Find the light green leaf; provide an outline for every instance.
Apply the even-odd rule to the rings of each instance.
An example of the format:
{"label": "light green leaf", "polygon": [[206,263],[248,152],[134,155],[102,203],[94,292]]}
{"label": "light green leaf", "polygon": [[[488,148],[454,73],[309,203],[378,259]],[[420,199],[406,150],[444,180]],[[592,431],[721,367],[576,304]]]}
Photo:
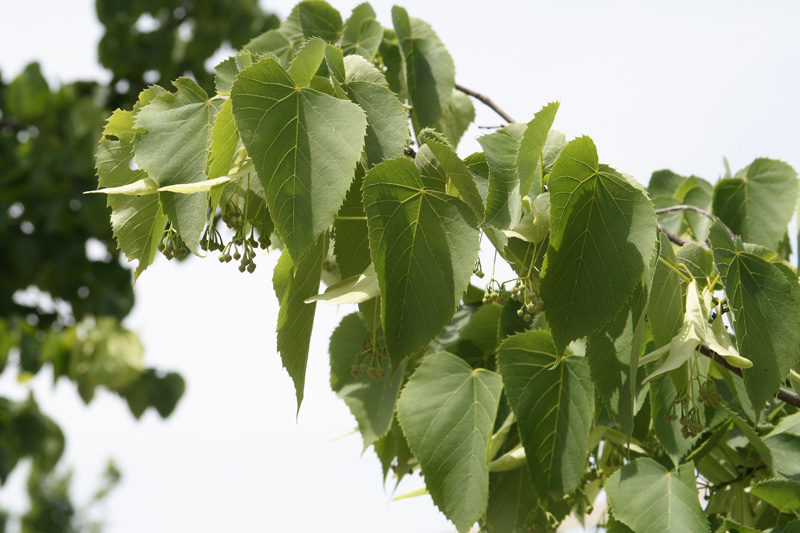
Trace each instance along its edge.
{"label": "light green leaf", "polygon": [[370,4],[365,2],[355,7],[350,17],[344,24],[340,41],[340,46],[345,55],[358,54],[370,62],[377,51],[383,38],[383,27],[376,19],[376,15]]}
{"label": "light green leaf", "polygon": [[[218,110],[217,101],[210,101],[204,90],[189,78],[179,78],[173,84],[177,89],[176,93],[165,93],[154,99],[140,110],[136,118],[136,127],[145,130],[136,136],[135,143],[136,163],[162,187],[166,186],[199,182],[206,179],[206,162],[213,122]],[[165,213],[190,250],[194,249],[205,225],[207,217],[207,194],[181,195],[170,192],[160,192],[159,196]]]}
{"label": "light green leaf", "polygon": [[513,335],[503,342],[498,351],[498,365],[511,406],[516,416],[533,483],[539,498],[543,498],[548,494],[559,497],[572,492],[582,480],[588,452],[588,438],[594,412],[594,392],[587,360],[582,357],[568,357],[562,360],[557,354],[550,333],[540,330]]}
{"label": "light green leaf", "polygon": [[288,72],[297,87],[307,87],[318,70],[325,57],[326,44],[321,38],[312,38],[305,42],[303,46],[291,62]]}
{"label": "light green leaf", "polygon": [[[103,194],[112,195],[141,196],[155,194],[159,191],[158,184],[144,172],[140,172],[147,177],[145,177],[129,184],[115,187],[106,187],[95,190],[85,191],[84,194]],[[109,141],[104,138],[103,141]]]}
{"label": "light green leaf", "polygon": [[636,533],[665,532],[678,533],[682,532],[693,533],[710,531],[709,524],[699,503],[696,488],[689,487],[680,479],[675,471],[667,471],[663,466],[648,458],[639,458],[617,471],[608,481],[605,487],[610,507],[616,519],[627,525]]}
{"label": "light green leaf", "polygon": [[370,264],[365,271],[361,274],[347,278],[336,284],[329,286],[323,294],[316,295],[305,300],[305,303],[310,303],[318,301],[323,301],[330,305],[337,305],[359,303],[367,301],[380,295],[378,280],[373,266]]}
{"label": "light green leaf", "polygon": [[693,279],[696,280],[701,288],[707,287],[716,276],[716,269],[714,263],[712,252],[695,243],[690,242],[680,247],[676,253],[676,260],[678,264],[686,265]]}
{"label": "light green leaf", "polygon": [[649,384],[651,412],[653,426],[656,436],[664,449],[672,460],[674,465],[678,465],[683,456],[691,449],[697,437],[686,439],[681,433],[681,426],[678,420],[665,421],[664,417],[671,414],[671,409],[677,396],[677,391],[674,383],[670,376],[665,375],[655,378]]}
{"label": "light green leaf", "polygon": [[714,260],[723,282],[733,317],[733,322],[739,354],[753,363],[753,368],[743,370],[743,376],[748,395],[756,411],[760,412],[764,404],[772,397],[797,361],[800,354],[800,287],[795,276],[788,277],[778,266],[752,254],[736,250],[721,222],[717,221],[712,225],[709,237],[712,247]]}
{"label": "light green leaf", "polygon": [[797,172],[789,165],[780,161],[765,159],[756,159],[752,164],[737,173],[733,178],[719,180],[714,190],[713,211],[736,235],[740,235],[745,242],[755,243],[776,251],[787,230],[787,226],[794,213],[798,195],[798,185]]}
{"label": "light green leaf", "polygon": [[373,65],[358,55],[344,57],[346,80],[340,80],[347,96],[351,101],[359,105],[366,114],[367,122],[367,133],[365,143],[365,149],[369,166],[373,166],[384,160],[400,157],[409,141],[409,130],[407,116],[402,104],[390,89],[383,74]]}
{"label": "light green leaf", "polygon": [[647,187],[650,197],[658,196],[675,197],[678,190],[684,183],[688,179],[667,169],[658,171],[652,174]]}
{"label": "light green leaf", "polygon": [[[684,311],[684,304],[681,295],[681,282],[677,271],[677,262],[672,244],[665,235],[661,233],[660,261],[656,264],[647,310],[650,325],[656,348],[667,345],[677,333],[683,323]],[[667,262],[672,268],[662,263]]]}
{"label": "light green leaf", "polygon": [[369,332],[362,317],[355,313],[344,317],[331,336],[329,349],[331,369],[330,381],[332,390],[344,401],[357,421],[365,449],[389,432],[394,415],[394,408],[403,379],[403,370],[402,366],[393,372],[387,360],[380,360],[385,376],[380,380],[373,379],[363,372],[354,377],[350,367],[365,360],[365,357],[359,357],[369,336]]}
{"label": "light green leaf", "polygon": [[474,370],[460,358],[444,351],[427,356],[408,381],[397,403],[398,419],[414,454],[420,462],[427,487],[436,505],[456,526],[459,532],[466,532],[484,513],[487,506],[489,485],[487,451],[502,388],[501,377],[496,373],[481,369]]}
{"label": "light green leaf", "polygon": [[[682,199],[683,203],[687,205],[692,205],[700,208],[707,212],[711,212],[712,208],[712,190],[708,183],[699,178],[692,177],[686,182],[697,184],[686,191]],[[712,220],[702,214],[689,210],[685,210],[683,215],[696,241],[703,242],[707,240]]]}
{"label": "light green leaf", "polygon": [[210,142],[206,172],[208,178],[212,179],[227,175],[230,169],[239,146],[240,139],[235,124],[232,109],[232,100],[226,99],[217,115],[210,136]]}
{"label": "light green leaf", "polygon": [[495,132],[482,136],[477,139],[485,153],[490,171],[484,224],[502,230],[509,229],[516,225],[522,214],[522,204],[519,189],[519,176],[516,161],[525,126],[518,124],[513,124]]}
{"label": "light green leaf", "polygon": [[554,167],[549,180],[551,208],[551,236],[542,275],[542,294],[545,309],[559,352],[573,340],[595,332],[619,314],[632,294],[645,269],[651,262],[658,247],[656,219],[652,205],[642,189],[606,165],[599,164],[595,145],[587,136],[572,141],[565,147]]}
{"label": "light green leaf", "polygon": [[221,95],[229,95],[232,86],[239,71],[251,65],[254,61],[258,59],[257,55],[247,51],[236,52],[236,55],[227,58],[219,63],[215,68],[215,85],[217,92]]}
{"label": "light green leaf", "polygon": [[193,194],[199,192],[203,192],[210,191],[212,188],[226,184],[237,179],[231,176],[224,176],[218,178],[206,180],[194,183],[186,184],[178,184],[169,186],[161,187],[157,190],[160,192],[173,192],[181,194]]}
{"label": "light green leaf", "polygon": [[[117,240],[119,249],[123,251],[128,261],[137,260],[138,264],[134,274],[134,280],[152,263],[167,221],[156,195],[137,196],[109,195],[107,201],[112,210],[111,223],[113,233]],[[134,155],[133,145],[135,133],[133,112],[117,110],[111,116],[99,145],[96,161],[96,166],[100,187],[112,189],[151,180],[142,169],[131,170],[130,163]],[[140,101],[155,97],[158,93],[158,89],[150,88],[140,97]]]}
{"label": "light green leaf", "polygon": [[[442,165],[426,144],[422,144],[413,160],[422,180],[423,186],[427,189],[437,191],[444,193],[447,188],[448,177]],[[421,135],[424,135],[424,131]]]}
{"label": "light green leaf", "polygon": [[298,413],[304,394],[304,386],[309,349],[313,325],[316,303],[306,304],[305,300],[317,294],[321,276],[322,265],[326,255],[326,237],[322,236],[297,262],[293,261],[288,249],[284,249],[273,272],[273,286],[280,305],[277,328],[277,346],[283,364],[293,381],[296,392]]}
{"label": "light green leaf", "polygon": [[415,164],[408,157],[384,162],[370,170],[365,179],[363,200],[368,220],[371,258],[381,287],[381,312],[388,351],[396,363],[428,344],[441,330],[453,315],[468,284],[479,247],[478,232],[474,216],[463,201],[440,192],[425,190]]}
{"label": "light green leaf", "polygon": [[478,221],[482,221],[484,214],[484,203],[475,183],[475,179],[466,164],[462,161],[451,147],[439,142],[432,138],[426,138],[425,144],[438,160],[447,176],[455,185],[461,197],[472,210]]}
{"label": "light green leaf", "polygon": [[409,17],[405,9],[395,5],[392,9],[392,18],[394,27],[403,56],[406,74],[406,84],[415,122],[415,128],[418,132],[427,127],[435,127],[451,98],[455,83],[455,68],[452,58],[439,38],[428,23],[416,18]]}
{"label": "light green leaf", "polygon": [[442,131],[449,142],[453,147],[457,147],[464,134],[475,118],[475,110],[471,98],[464,93],[456,89],[453,89],[452,96],[446,107],[444,108],[437,130]]}
{"label": "light green leaf", "polygon": [[297,88],[287,72],[273,59],[265,58],[240,73],[233,87],[231,96],[236,124],[265,190],[267,203],[278,234],[293,257],[302,255],[331,224],[353,180],[355,166],[361,155],[366,124],[363,111],[356,105],[308,88]]}
{"label": "light green leaf", "polygon": [[800,513],[800,482],[791,480],[777,479],[769,479],[762,482],[752,488],[751,493],[777,508],[781,513]]}
{"label": "light green leaf", "polygon": [[270,30],[254,38],[243,47],[243,51],[248,51],[260,55],[273,54],[284,68],[288,68],[291,60],[306,38],[301,27],[299,11],[300,4],[296,4],[287,18],[283,21],[278,29]]}
{"label": "light green leaf", "polygon": [[552,102],[542,108],[528,124],[521,142],[517,159],[517,165],[519,170],[520,192],[522,196],[528,195],[531,190],[538,168],[540,180],[542,174],[540,169],[543,164],[542,152],[559,107],[559,102]]}
{"label": "light green leaf", "polygon": [[785,433],[771,434],[764,438],[764,444],[770,449],[773,460],[774,469],[777,474],[795,481],[800,481],[800,435],[783,432]]}

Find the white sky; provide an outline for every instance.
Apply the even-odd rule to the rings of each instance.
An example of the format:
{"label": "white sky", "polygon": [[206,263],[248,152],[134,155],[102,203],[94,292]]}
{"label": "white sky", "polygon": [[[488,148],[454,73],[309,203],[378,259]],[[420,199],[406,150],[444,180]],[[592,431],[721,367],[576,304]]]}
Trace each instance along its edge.
{"label": "white sky", "polygon": [[[153,531],[255,531],[442,532],[454,530],[426,497],[389,503],[391,488],[382,490],[379,465],[371,450],[362,456],[359,436],[328,442],[356,425],[346,408],[328,389],[327,341],[333,328],[350,309],[318,306],[303,407],[296,423],[294,389],[276,354],[274,336],[277,308],[271,286],[271,272],[277,253],[261,261],[255,275],[245,275],[212,259],[172,265],[161,258],[141,277],[136,288],[137,305],[127,324],[144,338],[147,365],[180,371],[187,380],[187,392],[174,415],[164,423],[151,411],[137,424],[122,400],[104,393],[84,409],[72,384],[62,382],[52,389],[48,375],[39,376],[33,385],[43,410],[53,415],[66,431],[68,447],[62,464],[75,467],[75,493],[84,499],[93,491],[108,457],[116,459],[125,480],[104,507],[110,533]],[[410,13],[431,23],[455,58],[458,82],[488,95],[518,121],[528,121],[548,100],[562,101],[555,127],[571,137],[590,134],[603,161],[646,182],[653,171],[665,168],[715,181],[722,171],[722,156],[727,156],[734,172],[758,157],[772,157],[800,167],[800,99],[796,96],[800,79],[800,5],[795,2],[675,1],[667,2],[529,2],[464,0],[458,3],[410,0],[403,3]],[[0,28],[0,71],[7,82],[30,60],[39,60],[50,81],[109,78],[96,64],[96,45],[101,35],[92,0],[2,2],[8,2]],[[19,507],[24,478],[19,470],[0,492],[1,504]],[[0,394],[21,398],[27,393],[7,372],[0,380]],[[500,118],[477,103],[479,125],[500,125]],[[383,24],[391,25],[390,2],[372,2]],[[285,17],[294,2],[280,1],[268,5]],[[345,18],[357,1],[332,1]],[[479,148],[475,141],[464,141],[459,150],[466,154]],[[420,479],[402,484],[399,494],[419,487]]]}

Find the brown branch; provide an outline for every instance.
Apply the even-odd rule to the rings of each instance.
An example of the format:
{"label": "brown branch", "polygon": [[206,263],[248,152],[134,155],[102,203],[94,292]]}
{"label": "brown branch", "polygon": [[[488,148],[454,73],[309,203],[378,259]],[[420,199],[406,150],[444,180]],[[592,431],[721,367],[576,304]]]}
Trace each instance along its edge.
{"label": "brown branch", "polygon": [[[698,207],[691,205],[678,205],[657,209],[655,211],[656,215],[670,212],[681,211],[693,211],[713,221],[717,220],[716,216]],[[736,237],[730,228],[723,224],[728,234],[732,241],[735,241]]]}
{"label": "brown branch", "polygon": [[692,241],[681,237],[669,230],[665,227],[659,223],[658,226],[659,230],[665,234],[669,239],[672,242],[681,246],[690,243],[698,244],[700,246],[706,249],[710,249],[709,248],[708,244],[699,242]]}
{"label": "brown branch", "polygon": [[517,122],[496,105],[489,97],[455,83],[455,88],[460,91],[478,100],[490,108],[510,124],[516,123]]}
{"label": "brown branch", "polygon": [[[726,360],[704,343],[699,346],[698,352],[708,357],[717,363],[729,370],[737,376],[742,377],[742,370],[729,364]],[[778,400],[798,408],[800,408],[800,396],[794,392],[784,388],[779,388],[776,396]]]}

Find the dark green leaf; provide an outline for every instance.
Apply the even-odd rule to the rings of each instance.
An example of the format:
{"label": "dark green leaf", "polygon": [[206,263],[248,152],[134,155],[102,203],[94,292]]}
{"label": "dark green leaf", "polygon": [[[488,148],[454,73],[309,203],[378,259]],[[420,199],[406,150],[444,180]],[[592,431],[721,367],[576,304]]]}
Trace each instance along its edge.
{"label": "dark green leaf", "polygon": [[424,190],[421,178],[413,162],[406,157],[381,163],[369,171],[364,182],[364,204],[368,219],[371,255],[380,284],[382,321],[388,349],[395,364],[423,347],[435,337],[452,316],[469,281],[479,245],[478,232],[473,214],[461,200],[439,192]]}
{"label": "dark green leaf", "polygon": [[378,50],[383,38],[383,27],[376,19],[376,15],[372,7],[366,2],[355,7],[349,19],[345,22],[340,42],[341,48],[345,55],[357,54],[370,61]]}
{"label": "dark green leaf", "polygon": [[287,72],[273,59],[265,58],[240,73],[232,90],[233,112],[241,137],[254,163],[265,190],[268,207],[282,241],[293,256],[301,256],[331,224],[353,180],[355,166],[361,154],[366,126],[365,114],[357,105],[330,96],[309,88],[297,88]]}
{"label": "dark green leaf", "polygon": [[787,226],[794,213],[798,195],[798,181],[796,171],[789,165],[780,161],[765,159],[756,159],[752,164],[737,173],[733,178],[720,180],[714,189],[713,211],[736,235],[740,235],[745,242],[759,244],[776,251],[787,230]]}
{"label": "dark green leaf", "polygon": [[[656,348],[667,345],[682,326],[684,317],[684,306],[681,288],[681,281],[677,271],[677,262],[672,244],[662,232],[661,237],[660,259],[655,268],[649,300],[647,306],[647,314]],[[668,263],[671,267],[664,264],[664,262]]]}
{"label": "dark green leaf", "polygon": [[433,139],[426,139],[425,144],[439,161],[448,178],[453,182],[461,197],[472,210],[478,221],[482,221],[484,214],[484,204],[481,196],[475,183],[475,179],[466,164],[460,159],[452,148],[444,144]]}
{"label": "dark green leaf", "polygon": [[475,118],[475,110],[471,98],[461,91],[454,89],[450,100],[444,109],[437,128],[438,130],[442,131],[449,142],[453,147],[457,147],[461,139],[468,128]]}
{"label": "dark green leaf", "polygon": [[322,265],[326,255],[326,237],[322,236],[297,262],[293,261],[288,248],[284,250],[274,270],[273,279],[274,289],[280,305],[277,328],[277,345],[283,364],[293,381],[296,391],[298,412],[303,398],[306,368],[316,305],[316,302],[307,304],[303,301],[318,294]]}
{"label": "dark green leaf", "polygon": [[588,439],[594,413],[594,393],[587,361],[582,357],[568,357],[562,360],[557,354],[550,333],[543,331],[532,331],[512,336],[505,340],[498,350],[498,364],[509,400],[516,417],[532,480],[539,499],[549,494],[557,498],[572,492],[581,481],[586,464]]}
{"label": "dark green leaf", "polygon": [[741,356],[753,362],[753,367],[742,371],[749,397],[757,412],[771,398],[798,360],[800,353],[800,288],[796,276],[789,277],[777,266],[753,254],[736,250],[722,223],[718,221],[712,225],[709,237],[711,244],[715,263],[723,281],[732,314],[737,347]]}
{"label": "dark green leaf", "polygon": [[340,13],[328,3],[323,0],[304,0],[296,6],[298,13],[300,26],[306,38],[318,37],[330,43],[334,43],[338,42],[341,32],[342,26],[342,21]]}
{"label": "dark green leaf", "polygon": [[639,187],[608,166],[599,164],[594,144],[587,136],[572,141],[562,151],[549,179],[551,206],[551,235],[542,275],[542,297],[557,349],[561,352],[570,341],[593,333],[617,316],[629,300],[646,267],[653,260],[658,244],[655,216],[651,202]]}
{"label": "dark green leaf", "polygon": [[780,511],[784,513],[796,513],[800,512],[800,482],[792,480],[774,479],[770,479],[760,483],[753,488],[751,493],[767,502],[775,507]]}

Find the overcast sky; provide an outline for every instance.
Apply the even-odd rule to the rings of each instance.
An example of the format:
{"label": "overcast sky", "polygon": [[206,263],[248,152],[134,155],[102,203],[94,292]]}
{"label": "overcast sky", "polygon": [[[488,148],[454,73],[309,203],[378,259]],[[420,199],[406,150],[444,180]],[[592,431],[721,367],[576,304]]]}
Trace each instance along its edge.
{"label": "overcast sky", "polygon": [[[54,416],[66,431],[68,446],[63,465],[74,466],[77,496],[85,498],[94,489],[107,458],[116,458],[125,480],[105,507],[110,533],[153,531],[252,531],[445,532],[454,530],[426,497],[390,503],[391,485],[383,491],[379,466],[371,450],[362,456],[359,436],[329,440],[355,426],[346,408],[328,389],[327,341],[338,321],[354,309],[318,306],[303,408],[296,422],[294,391],[275,351],[276,302],[271,287],[271,271],[278,254],[262,258],[254,275],[239,274],[234,265],[193,259],[180,266],[159,258],[136,284],[137,305],[127,324],[144,338],[147,365],[179,370],[187,379],[187,392],[174,415],[165,423],[150,411],[138,424],[118,397],[102,393],[89,408],[83,408],[73,385],[64,382],[52,389],[48,375],[39,376],[34,385],[42,409]],[[403,3],[410,13],[431,23],[455,59],[458,83],[489,95],[518,121],[527,121],[548,101],[562,102],[555,126],[570,138],[589,134],[597,145],[601,161],[646,182],[653,171],[666,168],[716,181],[726,155],[734,172],[758,157],[778,158],[800,167],[800,105],[797,93],[800,80],[800,5],[795,2],[672,1],[668,2],[529,2],[464,0],[454,3],[414,0]],[[29,61],[39,60],[52,83],[84,79],[109,79],[96,63],[96,46],[101,34],[91,0],[26,0],[4,10],[0,44],[0,71],[7,82]],[[19,470],[0,494],[0,501],[17,506],[24,482]],[[20,398],[27,394],[6,371],[0,382],[0,394]],[[500,125],[500,118],[476,103],[479,125]],[[372,2],[383,24],[391,25],[390,2]],[[285,17],[294,3],[280,1],[267,5]],[[357,1],[333,2],[345,18]],[[474,141],[463,141],[459,151],[465,154],[479,149]],[[418,477],[402,484],[399,493],[420,487]]]}

